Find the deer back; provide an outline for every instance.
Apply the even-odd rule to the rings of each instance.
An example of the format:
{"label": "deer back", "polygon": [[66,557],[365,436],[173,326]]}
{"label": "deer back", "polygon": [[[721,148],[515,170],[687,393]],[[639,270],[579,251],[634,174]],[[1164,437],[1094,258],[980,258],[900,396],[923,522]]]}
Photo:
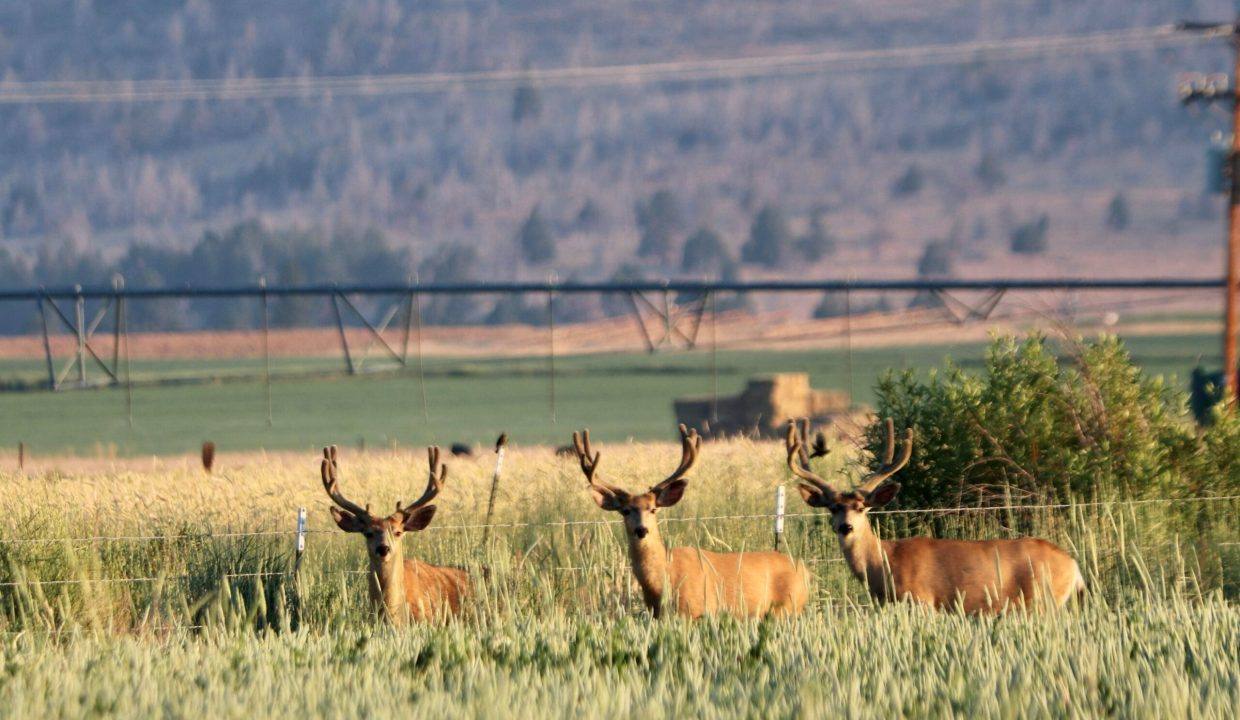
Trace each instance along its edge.
{"label": "deer back", "polygon": [[[1061,606],[1085,587],[1077,563],[1066,551],[1049,541],[1033,538],[967,541],[923,538],[883,542],[891,577],[890,584],[896,599],[911,599],[941,609],[959,607],[968,613],[997,613],[1008,609],[1047,604]],[[875,578],[869,578],[871,593],[886,600],[889,589],[875,586]]]}

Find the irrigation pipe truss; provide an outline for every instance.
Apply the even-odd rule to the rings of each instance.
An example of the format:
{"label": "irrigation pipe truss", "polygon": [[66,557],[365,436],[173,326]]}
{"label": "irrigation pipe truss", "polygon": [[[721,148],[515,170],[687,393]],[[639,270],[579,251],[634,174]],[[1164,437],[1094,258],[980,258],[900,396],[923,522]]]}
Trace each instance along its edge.
{"label": "irrigation pipe truss", "polygon": [[0,301],[38,301],[42,299],[159,299],[163,298],[198,299],[237,297],[328,296],[336,295],[381,296],[415,294],[424,295],[502,294],[581,294],[655,292],[683,293],[689,295],[711,293],[783,292],[986,291],[1090,290],[1103,291],[1146,290],[1203,290],[1224,288],[1227,282],[1221,277],[1163,277],[1099,279],[1062,277],[1055,278],[923,279],[869,280],[860,279],[791,281],[779,280],[736,282],[676,280],[624,282],[481,282],[369,285],[353,284],[271,285],[263,284],[203,287],[116,288],[108,287],[40,288],[0,291]]}
{"label": "irrigation pipe truss", "polygon": [[346,76],[294,76],[255,78],[144,79],[0,82],[0,104],[169,102],[191,100],[295,99],[322,96],[380,97],[438,92],[459,88],[485,90],[506,89],[524,85],[576,88],[805,76],[829,71],[836,73],[1050,58],[1055,59],[1121,51],[1189,45],[1231,35],[1231,27],[1222,25],[1207,32],[1187,33],[1170,24],[1069,35],[1007,38],[946,44],[675,61],[615,65],[435,73]]}

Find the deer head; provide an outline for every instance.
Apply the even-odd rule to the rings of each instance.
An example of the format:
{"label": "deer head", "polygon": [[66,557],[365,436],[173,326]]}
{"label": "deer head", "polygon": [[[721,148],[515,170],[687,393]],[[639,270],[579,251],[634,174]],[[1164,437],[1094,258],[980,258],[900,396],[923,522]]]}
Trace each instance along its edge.
{"label": "deer head", "polygon": [[436,511],[436,506],[427,504],[439,494],[448,469],[439,460],[440,452],[438,447],[428,448],[429,477],[427,486],[422,496],[413,503],[404,506],[398,501],[394,512],[386,517],[376,517],[371,513],[369,505],[362,507],[346,499],[340,492],[337,462],[337,447],[324,447],[321,471],[324,489],[335,504],[329,508],[334,522],[345,532],[360,533],[365,537],[371,561],[381,564],[400,557],[400,540],[405,531],[419,531],[428,526]]}
{"label": "deer head", "polygon": [[627,535],[639,541],[657,529],[655,515],[660,508],[673,506],[681,499],[687,486],[684,476],[695,464],[702,440],[696,430],[690,430],[682,423],[679,427],[682,445],[682,457],[679,465],[673,473],[643,493],[633,494],[601,480],[597,474],[600,453],[592,450],[588,430],[573,433],[573,447],[589,486],[592,497],[602,510],[619,512],[623,516]]}
{"label": "deer head", "polygon": [[913,442],[913,430],[907,428],[900,459],[895,461],[894,425],[891,418],[886,418],[886,443],[883,463],[877,471],[865,476],[854,490],[842,491],[808,469],[810,458],[827,454],[826,440],[821,432],[816,435],[812,453],[808,449],[809,420],[789,421],[786,439],[787,463],[792,473],[802,481],[798,488],[803,499],[809,506],[825,508],[831,513],[833,530],[842,538],[846,538],[859,528],[869,528],[867,514],[870,509],[887,505],[898,493],[901,484],[887,481],[910,461]]}

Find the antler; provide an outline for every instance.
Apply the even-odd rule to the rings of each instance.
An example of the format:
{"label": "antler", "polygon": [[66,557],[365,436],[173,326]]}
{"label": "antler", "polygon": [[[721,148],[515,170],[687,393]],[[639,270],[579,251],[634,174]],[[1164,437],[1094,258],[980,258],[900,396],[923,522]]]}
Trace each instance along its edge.
{"label": "antler", "polygon": [[428,461],[429,469],[427,486],[422,496],[414,502],[404,506],[398,501],[396,505],[396,513],[407,513],[425,505],[435,498],[440,492],[447,475],[447,466],[440,462],[440,447],[431,445],[428,449]]}
{"label": "antler", "polygon": [[903,448],[898,462],[893,462],[895,450],[894,424],[892,418],[888,417],[885,419],[886,429],[886,442],[883,463],[877,471],[865,477],[857,489],[864,493],[870,492],[905,466],[910,461],[913,443],[913,428],[906,429]]}
{"label": "antler", "polygon": [[[786,437],[787,463],[790,470],[796,477],[807,482],[829,496],[838,495],[838,490],[828,482],[816,474],[809,470],[808,463],[811,456],[805,448],[805,439],[808,434],[809,420],[802,418],[799,428],[796,420],[789,421]],[[820,432],[815,439],[815,443],[813,457],[818,457],[827,453],[825,436]]]}
{"label": "antler", "polygon": [[369,517],[369,505],[364,508],[346,499],[340,492],[337,470],[337,450],[336,445],[323,448],[323,459],[321,465],[322,482],[325,490],[331,499],[341,508],[358,517]]}
{"label": "antler", "polygon": [[656,492],[675,481],[680,480],[693,466],[696,462],[701,443],[701,438],[696,429],[689,429],[682,422],[679,427],[682,443],[682,458],[676,470],[668,477],[651,488],[651,492]]}
{"label": "antler", "polygon": [[591,449],[589,429],[583,429],[580,433],[573,431],[573,448],[578,459],[583,473],[591,486],[595,486],[614,494],[623,494],[622,490],[603,481],[596,476],[601,453]]}

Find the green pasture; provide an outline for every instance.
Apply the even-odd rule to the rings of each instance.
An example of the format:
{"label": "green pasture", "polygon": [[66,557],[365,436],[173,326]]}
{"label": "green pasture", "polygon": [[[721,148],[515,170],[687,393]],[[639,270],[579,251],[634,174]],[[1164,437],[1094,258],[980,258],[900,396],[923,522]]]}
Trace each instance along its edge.
{"label": "green pasture", "polygon": [[[344,365],[335,358],[278,359],[273,366],[270,425],[267,418],[267,398],[260,360],[135,362],[131,423],[126,389],[0,392],[0,447],[25,442],[31,453],[74,453],[161,454],[191,451],[208,438],[225,450],[304,448],[326,443],[383,445],[489,441],[502,429],[522,443],[563,443],[573,428],[589,425],[603,440],[665,437],[673,420],[672,399],[683,396],[735,393],[752,375],[788,371],[808,372],[816,387],[851,389],[859,402],[869,402],[875,379],[890,369],[935,367],[948,358],[966,367],[975,366],[983,353],[983,344],[926,345],[855,350],[850,357],[842,350],[681,352],[650,355],[644,353],[556,357],[554,391],[548,358],[480,359],[427,358],[423,384],[415,372],[330,377]],[[1132,338],[1128,344],[1137,362],[1148,372],[1176,376],[1182,383],[1199,360],[1209,366],[1218,364],[1218,338],[1212,334]],[[29,380],[45,370],[39,361],[0,361],[0,381]],[[211,383],[175,383],[203,374],[217,378]]]}

